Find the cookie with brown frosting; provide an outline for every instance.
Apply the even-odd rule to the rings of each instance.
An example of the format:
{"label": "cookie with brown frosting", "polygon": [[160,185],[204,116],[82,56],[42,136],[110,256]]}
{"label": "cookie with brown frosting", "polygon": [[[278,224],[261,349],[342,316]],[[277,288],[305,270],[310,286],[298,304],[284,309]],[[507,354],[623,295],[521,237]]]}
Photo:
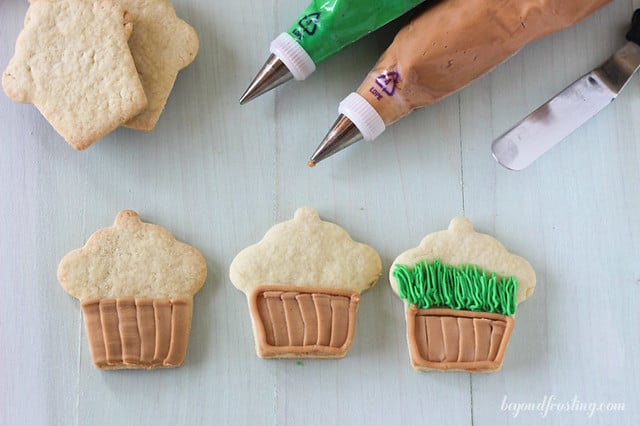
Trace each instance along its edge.
{"label": "cookie with brown frosting", "polygon": [[241,251],[235,258],[230,267],[230,279],[235,286],[246,294],[252,319],[257,355],[263,358],[334,358],[343,357],[351,346],[355,329],[355,319],[361,292],[371,288],[381,275],[381,261],[377,252],[371,247],[353,240],[344,229],[335,224],[321,220],[316,210],[309,208],[301,208],[296,211],[293,219],[277,224],[268,231],[261,241]]}
{"label": "cookie with brown frosting", "polygon": [[534,293],[536,281],[535,272],[529,263],[522,257],[509,253],[499,241],[488,235],[475,232],[472,224],[466,217],[456,217],[451,221],[447,230],[437,232],[426,236],[417,247],[404,252],[396,258],[390,269],[389,279],[392,289],[405,301],[407,328],[407,335],[412,365],[418,370],[460,370],[472,372],[490,372],[500,369],[514,324],[516,306]]}
{"label": "cookie with brown frosting", "polygon": [[167,230],[159,226],[142,222],[135,211],[125,210],[118,213],[113,226],[99,230],[91,236],[84,247],[69,252],[62,260],[58,269],[58,278],[63,288],[81,302],[87,335],[94,365],[101,369],[177,367],[183,364],[186,354],[192,318],[193,296],[203,286],[207,270],[205,260],[195,248],[177,241]]}

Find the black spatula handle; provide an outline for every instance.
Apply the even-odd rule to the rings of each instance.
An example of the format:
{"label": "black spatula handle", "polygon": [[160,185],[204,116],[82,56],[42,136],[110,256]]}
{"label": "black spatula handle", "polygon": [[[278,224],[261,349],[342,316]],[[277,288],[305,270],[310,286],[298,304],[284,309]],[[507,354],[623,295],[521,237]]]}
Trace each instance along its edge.
{"label": "black spatula handle", "polygon": [[626,39],[639,45],[640,45],[640,9],[636,9],[632,17],[631,27],[629,31],[628,31],[626,35]]}

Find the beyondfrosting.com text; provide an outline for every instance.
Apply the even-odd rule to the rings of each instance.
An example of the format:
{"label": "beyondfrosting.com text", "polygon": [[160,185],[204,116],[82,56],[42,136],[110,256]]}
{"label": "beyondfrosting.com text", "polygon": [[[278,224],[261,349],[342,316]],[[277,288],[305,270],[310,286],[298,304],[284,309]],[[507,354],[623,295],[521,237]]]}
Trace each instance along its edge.
{"label": "beyondfrosting.com text", "polygon": [[500,407],[500,411],[507,413],[513,417],[516,418],[522,414],[536,414],[543,418],[559,413],[581,413],[588,418],[607,413],[613,414],[617,412],[624,412],[625,408],[625,402],[615,401],[582,401],[576,394],[571,398],[565,398],[553,394],[542,396],[539,400],[519,401],[512,401],[504,394]]}

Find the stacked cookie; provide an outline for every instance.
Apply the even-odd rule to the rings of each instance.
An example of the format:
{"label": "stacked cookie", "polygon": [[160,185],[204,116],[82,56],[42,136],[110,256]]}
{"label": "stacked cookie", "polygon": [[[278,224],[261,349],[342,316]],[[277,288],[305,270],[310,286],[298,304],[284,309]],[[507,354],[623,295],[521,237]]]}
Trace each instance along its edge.
{"label": "stacked cookie", "polygon": [[32,0],[25,18],[24,28],[17,40],[15,53],[2,76],[2,85],[8,97],[17,102],[34,104],[60,135],[75,149],[82,150],[121,125],[144,131],[151,131],[158,120],[174,84],[178,71],[192,62],[198,50],[198,38],[193,28],[177,17],[171,4],[164,0]]}

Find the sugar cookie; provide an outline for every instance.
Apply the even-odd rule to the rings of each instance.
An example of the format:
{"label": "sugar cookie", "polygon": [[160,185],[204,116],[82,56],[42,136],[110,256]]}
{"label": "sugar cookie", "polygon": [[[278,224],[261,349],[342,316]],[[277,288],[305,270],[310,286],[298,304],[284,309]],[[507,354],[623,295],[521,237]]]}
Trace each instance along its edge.
{"label": "sugar cookie", "polygon": [[199,46],[198,38],[194,29],[188,24],[177,16],[172,5],[167,0],[118,0],[123,7],[129,12],[133,20],[133,30],[129,44],[148,102],[146,109],[136,116],[125,123],[125,126],[139,130],[150,131],[154,128],[165,106],[179,71],[187,66],[195,59]]}
{"label": "sugar cookie", "polygon": [[99,230],[91,236],[84,247],[72,251],[63,258],[58,269],[58,278],[63,288],[81,302],[85,324],[94,365],[102,369],[178,367],[184,363],[191,325],[194,294],[199,290],[205,281],[207,269],[202,255],[194,248],[178,241],[165,229],[157,225],[142,223],[136,212],[124,210],[118,214],[113,226]]}
{"label": "sugar cookie", "polygon": [[467,218],[457,217],[452,220],[447,230],[427,235],[418,246],[403,253],[395,259],[390,270],[389,279],[392,289],[404,300],[406,307],[407,335],[412,366],[419,370],[462,370],[472,372],[488,372],[500,369],[513,326],[516,305],[532,295],[536,282],[535,272],[526,260],[507,251],[500,242],[488,235],[475,232],[472,224]]}
{"label": "sugar cookie", "polygon": [[230,278],[233,284],[247,295],[254,331],[257,355],[263,358],[330,358],[343,357],[351,346],[355,328],[355,318],[361,292],[372,287],[381,275],[381,260],[376,251],[367,245],[353,241],[346,231],[333,223],[322,221],[316,211],[310,208],[301,208],[296,211],[293,219],[277,224],[268,231],[261,241],[241,251],[235,258],[230,267]]}
{"label": "sugar cookie", "polygon": [[25,19],[24,28],[17,39],[14,57],[10,61],[2,77],[2,85],[8,97],[17,102],[34,104],[55,129],[70,145],[79,150],[85,149],[97,140],[135,116],[148,104],[127,42],[133,28],[128,15],[117,2],[110,0],[32,0]]}

